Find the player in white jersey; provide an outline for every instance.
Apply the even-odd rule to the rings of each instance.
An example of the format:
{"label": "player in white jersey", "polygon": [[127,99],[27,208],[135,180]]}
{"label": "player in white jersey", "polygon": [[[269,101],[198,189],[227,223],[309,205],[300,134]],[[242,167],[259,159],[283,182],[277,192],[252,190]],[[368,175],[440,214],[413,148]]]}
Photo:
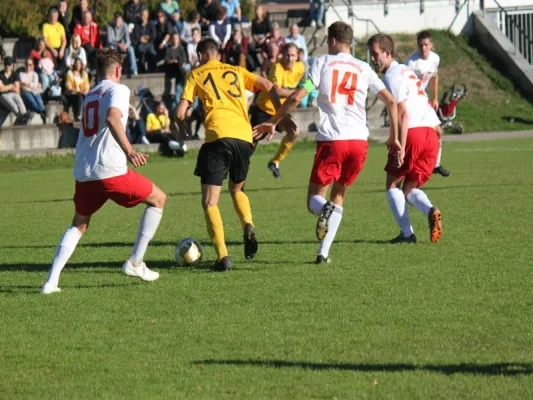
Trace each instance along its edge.
{"label": "player in white jersey", "polygon": [[[368,64],[353,57],[350,53],[353,32],[351,26],[339,20],[328,27],[328,55],[320,57],[314,62],[304,85],[291,95],[270,121],[255,127],[254,134],[258,137],[265,133],[270,133],[269,140],[273,137],[275,125],[297,107],[300,101],[312,91],[318,89],[317,103],[320,114],[320,121],[316,137],[317,147],[308,190],[308,210],[319,216],[316,229],[317,238],[321,241],[316,260],[317,263],[329,263],[329,251],[341,221],[343,213],[343,205],[348,187],[355,181],[365,162],[368,146],[367,140],[369,133],[366,123],[365,101],[369,90],[374,93],[387,104],[391,122],[390,136],[386,144],[394,152],[399,152],[401,148],[398,137],[397,112],[396,102],[377,75]],[[325,200],[329,185],[333,185],[330,196],[330,201]]]}
{"label": "player in white jersey", "polygon": [[147,206],[141,218],[137,238],[132,252],[129,258],[124,264],[122,270],[126,275],[138,277],[146,281],[152,281],[159,278],[159,274],[147,268],[143,260],[148,244],[154,235],[160,222],[167,196],[148,179],[126,167],[129,160],[135,167],[146,165],[148,156],[135,152],[128,140],[125,131],[128,114],[130,90],[124,85],[120,84],[122,57],[116,50],[102,49],[97,56],[97,72],[100,83],[89,92],[84,102],[82,117],[82,122],[76,147],[74,177],[76,181],[74,198],[75,212],[72,224],[65,232],[58,246],[49,275],[41,290],[44,295],[61,291],[58,286],[60,273],[75,249],[82,235],[86,232],[92,215],[109,199],[124,207],[131,207],[144,202]]}
{"label": "player in white jersey", "polygon": [[401,151],[399,155],[389,153],[388,160],[385,170],[387,174],[386,184],[388,201],[392,212],[401,230],[400,235],[390,241],[393,243],[416,243],[416,237],[410,222],[407,202],[426,215],[429,222],[430,240],[434,243],[438,241],[442,233],[441,212],[433,206],[428,197],[420,188],[431,176],[437,155],[439,139],[435,128],[440,122],[434,110],[430,105],[426,94],[422,87],[422,83],[410,68],[394,60],[394,42],[390,36],[383,34],[376,34],[368,40],[368,49],[377,72],[384,73],[384,83],[394,97],[397,103],[400,128]]}
{"label": "player in white jersey", "polygon": [[[433,51],[433,42],[431,33],[428,31],[421,31],[417,36],[417,40],[418,50],[409,56],[407,62],[407,66],[413,70],[422,83],[422,88],[427,92],[427,87],[431,84],[432,99],[431,104],[436,113],[439,107],[438,92],[439,78],[438,71],[440,63],[440,58],[438,54]],[[440,140],[438,156],[433,173],[448,177],[452,173],[441,166],[442,141]],[[439,125],[436,129],[440,137],[442,132]]]}

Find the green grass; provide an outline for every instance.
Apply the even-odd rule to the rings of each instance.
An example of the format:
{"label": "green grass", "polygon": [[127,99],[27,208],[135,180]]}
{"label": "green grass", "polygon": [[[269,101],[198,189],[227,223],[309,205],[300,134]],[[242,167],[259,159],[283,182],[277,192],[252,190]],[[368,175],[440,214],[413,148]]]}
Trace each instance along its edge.
{"label": "green grass", "polygon": [[[432,31],[435,51],[440,55],[441,61],[439,72],[439,97],[455,83],[468,85],[468,95],[458,104],[456,121],[464,125],[466,133],[533,129],[532,106],[520,93],[511,80],[492,65],[491,61],[478,52],[475,48],[470,46],[466,37],[452,35],[445,31]],[[396,51],[399,58],[405,62],[410,54],[416,49],[416,35],[400,34],[393,35],[396,45]],[[366,61],[366,42],[362,40],[359,44],[358,52]]]}
{"label": "green grass", "polygon": [[[148,264],[161,273],[161,280],[148,284],[120,274],[120,267],[129,254],[142,208],[126,210],[109,203],[97,214],[61,277],[62,294],[47,296],[39,295],[58,241],[72,216],[73,183],[70,168],[3,173],[0,186],[3,197],[0,241],[0,399],[24,398],[233,399],[486,399],[524,399],[533,397],[533,315],[530,230],[533,165],[533,139],[516,140],[444,145],[444,159],[454,175],[449,178],[434,177],[427,185],[427,194],[443,212],[445,233],[439,244],[430,245],[424,216],[410,209],[419,244],[392,246],[378,243],[398,234],[384,194],[384,147],[371,146],[367,164],[347,198],[343,222],[331,251],[332,265],[312,265],[317,247],[314,235],[315,218],[305,208],[306,185],[314,151],[303,145],[282,164],[283,180],[274,181],[266,168],[267,150],[255,155],[247,187],[261,244],[257,260],[246,263],[242,251],[240,227],[227,192],[220,203],[227,237],[235,268],[231,273],[213,274],[204,269],[215,257],[209,245],[199,198],[199,183],[193,175],[194,157],[177,160],[160,159],[141,170],[170,195],[159,231],[147,253]],[[173,268],[175,242],[190,235],[205,243],[205,265],[196,269]]]}

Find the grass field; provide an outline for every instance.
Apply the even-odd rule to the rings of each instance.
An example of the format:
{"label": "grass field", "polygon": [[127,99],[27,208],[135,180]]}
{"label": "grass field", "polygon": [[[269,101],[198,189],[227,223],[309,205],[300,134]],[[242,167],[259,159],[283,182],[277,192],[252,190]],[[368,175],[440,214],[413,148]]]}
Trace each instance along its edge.
{"label": "grass field", "polygon": [[[163,221],[146,257],[150,266],[161,273],[161,280],[149,284],[121,275],[120,267],[129,254],[142,209],[125,210],[108,203],[97,215],[61,277],[61,294],[44,296],[37,293],[45,278],[59,238],[71,219],[73,182],[63,159],[38,171],[2,173],[0,189],[3,194],[0,244],[0,399],[106,398],[313,399],[524,399],[533,397],[533,291],[531,241],[533,165],[533,139],[444,145],[444,161],[454,174],[449,178],[434,177],[425,188],[432,201],[443,210],[444,236],[437,245],[430,245],[425,218],[412,209],[411,214],[419,244],[393,246],[380,243],[398,234],[383,191],[385,150],[381,145],[372,145],[366,166],[349,195],[337,241],[331,250],[332,265],[313,265],[317,245],[314,235],[315,218],[305,210],[306,185],[314,151],[307,145],[298,146],[282,166],[283,180],[274,181],[265,166],[269,155],[265,150],[254,156],[248,187],[260,240],[260,251],[255,262],[244,261],[238,220],[227,195],[222,200],[221,209],[235,270],[220,275],[207,272],[215,254],[209,243],[199,199],[199,182],[193,176],[194,154],[180,160],[157,159],[142,170],[170,195]],[[205,243],[206,263],[195,270],[172,267],[176,241],[190,235]]]}

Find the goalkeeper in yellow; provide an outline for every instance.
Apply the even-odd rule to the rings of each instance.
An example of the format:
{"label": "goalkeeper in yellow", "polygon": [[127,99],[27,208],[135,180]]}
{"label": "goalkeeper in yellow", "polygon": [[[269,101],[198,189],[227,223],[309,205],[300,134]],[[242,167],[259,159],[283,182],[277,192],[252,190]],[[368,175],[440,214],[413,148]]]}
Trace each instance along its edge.
{"label": "goalkeeper in yellow", "polygon": [[[292,93],[296,91],[298,85],[305,73],[305,67],[303,63],[298,60],[298,49],[296,45],[292,43],[286,43],[282,49],[282,58],[271,67],[268,78],[273,83],[277,93],[281,99],[282,104]],[[251,107],[250,112],[251,123],[254,127],[270,120],[276,113],[276,109],[269,96],[263,91],[258,97],[255,104]],[[299,132],[298,130],[289,129],[287,133],[283,138],[277,153],[268,163],[268,167],[276,179],[281,178],[279,166],[280,162],[288,155],[297,139]]]}
{"label": "goalkeeper in yellow", "polygon": [[[245,90],[253,91],[260,90],[267,93],[277,109],[280,105],[279,97],[271,82],[253,74],[240,67],[221,63],[217,43],[210,37],[199,42],[197,46],[198,57],[201,65],[192,71],[187,79],[182,97],[176,111],[178,120],[184,121],[188,108],[193,104],[195,96],[199,97],[205,109],[205,142],[200,149],[194,174],[201,179],[202,200],[208,232],[217,254],[217,259],[211,271],[227,271],[233,267],[225,242],[223,224],[218,205],[222,184],[229,172],[229,188],[235,209],[240,219],[244,235],[244,253],[246,259],[253,259],[258,251],[258,245],[249,200],[243,189],[250,164],[250,158],[253,152],[252,128],[248,118]],[[285,125],[289,130],[297,129],[291,120],[286,120]],[[186,125],[180,122],[181,128]]]}

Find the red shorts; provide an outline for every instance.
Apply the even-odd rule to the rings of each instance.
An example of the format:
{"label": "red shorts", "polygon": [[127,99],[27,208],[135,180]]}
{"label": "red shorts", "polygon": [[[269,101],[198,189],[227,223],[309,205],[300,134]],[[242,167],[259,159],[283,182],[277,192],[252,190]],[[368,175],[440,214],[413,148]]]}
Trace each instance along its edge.
{"label": "red shorts", "polygon": [[110,199],[121,206],[129,208],[133,207],[146,199],[153,192],[153,183],[147,178],[129,168],[127,173],[123,175],[101,180],[82,182],[76,181],[74,200],[76,212],[84,216],[90,216],[100,209],[108,199]]}
{"label": "red shorts", "polygon": [[432,174],[434,169],[438,153],[439,145],[439,138],[434,128],[430,127],[419,127],[409,129],[406,142],[404,163],[398,168],[394,168],[394,155],[389,154],[387,163],[384,170],[396,178],[405,178],[406,181],[413,181],[417,182],[417,187],[420,187],[428,181]]}
{"label": "red shorts", "polygon": [[317,141],[316,151],[313,168],[311,173],[310,182],[316,185],[325,186],[336,182],[349,187],[356,179],[363,167],[366,159],[368,148],[368,142],[365,140],[338,140],[334,141]]}

